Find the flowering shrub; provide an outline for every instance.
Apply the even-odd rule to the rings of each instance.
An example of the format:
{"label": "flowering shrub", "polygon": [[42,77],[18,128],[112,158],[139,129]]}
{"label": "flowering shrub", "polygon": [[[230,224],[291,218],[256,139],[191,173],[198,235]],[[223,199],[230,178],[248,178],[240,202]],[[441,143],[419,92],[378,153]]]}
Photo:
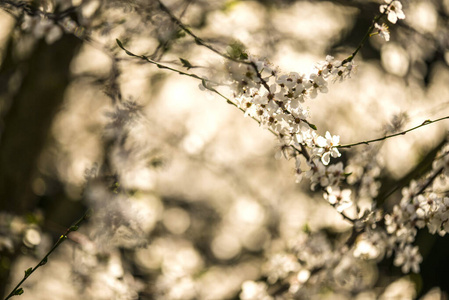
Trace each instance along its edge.
{"label": "flowering shrub", "polygon": [[[36,261],[28,261],[17,254],[7,256],[15,266],[4,268],[11,272],[6,300],[14,296],[71,299],[80,296],[91,299],[264,299],[308,299],[324,297],[363,298],[391,297],[395,289],[407,289],[403,297],[417,297],[410,277],[388,273],[377,267],[389,260],[405,274],[420,273],[424,257],[417,243],[418,232],[426,227],[430,234],[444,236],[448,230],[449,206],[447,179],[449,172],[449,144],[445,140],[436,148],[426,167],[415,173],[385,190],[386,155],[380,151],[382,145],[412,131],[417,132],[449,117],[444,116],[405,130],[406,114],[397,114],[380,138],[345,144],[338,134],[339,111],[328,114],[326,123],[317,120],[313,106],[326,94],[352,84],[367,66],[360,53],[371,39],[375,45],[395,44],[401,31],[396,29],[406,18],[407,8],[399,1],[386,0],[380,4],[361,41],[345,55],[335,53],[314,64],[312,70],[284,70],[266,58],[253,54],[250,42],[247,49],[239,42],[229,42],[225,52],[219,45],[202,38],[187,24],[197,21],[198,32],[203,25],[199,19],[220,10],[215,2],[200,3],[182,20],[192,1],[178,3],[184,9],[179,18],[174,11],[177,3],[155,0],[147,2],[47,1],[34,5],[19,1],[0,1],[0,7],[15,18],[12,37],[17,34],[17,48],[10,50],[20,52],[20,41],[31,40],[29,47],[62,47],[64,36],[74,36],[85,44],[69,67],[74,78],[64,95],[64,104],[54,121],[53,134],[55,145],[41,149],[39,174],[32,184],[33,194],[43,197],[50,192],[44,180],[45,175],[61,182],[67,195],[81,201],[83,208],[89,210],[50,247],[42,220],[26,223],[21,216],[2,212],[0,252],[18,253],[17,249],[40,258]],[[197,102],[189,114],[196,116],[203,113],[208,125],[200,125],[185,115],[178,118],[176,114],[188,105],[183,99],[186,93],[174,85],[164,89],[178,96],[177,102],[135,99],[123,92],[135,89],[142,78],[146,87],[140,93],[155,96],[166,74],[181,75],[197,83],[204,94],[223,100],[272,135],[269,139],[256,137],[249,129],[242,142],[235,140],[235,155],[223,152],[218,133],[227,130],[217,114]],[[257,148],[267,148],[269,160],[253,164],[255,153],[238,148],[250,139],[260,140]],[[273,156],[286,158],[292,177],[271,173]],[[53,255],[64,278],[55,278],[55,272],[48,271],[41,282],[29,283],[52,264]],[[286,181],[308,186],[305,192],[293,187],[284,195]],[[221,11],[232,10],[240,1],[223,1]],[[19,70],[17,78],[26,89],[26,71]],[[381,271],[396,281],[386,283],[376,276]],[[279,153],[271,153],[269,140],[276,139]],[[227,166],[240,154],[241,160],[237,169]],[[310,207],[317,209],[315,225],[311,225]],[[94,46],[97,59],[83,53]],[[205,165],[219,174],[213,177],[202,169]],[[402,190],[402,198],[392,203],[396,190]],[[288,202],[298,196],[314,200]],[[389,64],[385,55],[385,69],[391,68],[398,59]],[[4,105],[2,115],[15,111]],[[25,274],[13,275],[24,264]],[[150,35],[152,41],[140,37],[140,32]],[[88,87],[81,81],[95,77]],[[410,59],[419,52],[411,46]],[[136,54],[149,49],[155,49],[151,54]],[[230,185],[219,181],[230,176]],[[164,168],[172,168],[172,173],[164,175]],[[200,49],[198,55],[185,49]],[[67,239],[75,242],[72,248],[67,245]],[[77,148],[87,147],[86,155]],[[181,57],[188,54],[199,60]],[[400,55],[392,50],[389,56]],[[97,93],[99,84],[104,93]],[[14,87],[7,92],[14,96]],[[248,167],[248,173],[238,174]],[[228,126],[237,131],[243,128]]]}

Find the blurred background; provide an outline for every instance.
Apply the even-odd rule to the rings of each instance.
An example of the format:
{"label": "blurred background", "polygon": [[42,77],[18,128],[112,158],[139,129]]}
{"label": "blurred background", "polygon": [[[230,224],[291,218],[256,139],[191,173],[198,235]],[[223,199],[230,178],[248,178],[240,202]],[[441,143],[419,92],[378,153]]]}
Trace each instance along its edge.
{"label": "blurred background", "polygon": [[[237,299],[246,280],[272,281],[276,271],[286,267],[283,261],[274,269],[270,257],[308,236],[316,236],[317,249],[338,247],[338,242],[350,235],[351,227],[322,197],[322,191],[311,191],[307,182],[295,183],[294,162],[284,158],[275,136],[216,95],[198,88],[199,81],[161,68],[125,54],[115,43],[118,38],[129,51],[172,67],[222,82],[225,72],[224,59],[198,44],[178,27],[155,1],[100,1],[90,0],[0,1],[0,295],[6,296],[21,279],[25,270],[39,262],[66,229],[90,207],[93,216],[79,227],[24,284],[24,299]],[[355,59],[357,67],[350,80],[329,85],[329,92],[306,103],[318,132],[340,135],[342,144],[364,141],[416,126],[427,120],[449,115],[449,0],[402,0],[406,19],[390,25],[391,40],[387,42],[377,35],[370,37]],[[162,2],[191,30],[223,54],[238,47],[257,57],[265,57],[284,72],[307,73],[329,54],[342,61],[355,50],[379,10],[380,0],[305,1],[167,0]],[[377,144],[343,150],[340,160],[346,164],[360,204],[375,201],[388,212],[400,199],[400,188],[429,171],[433,159],[447,137],[449,124],[443,121]],[[447,237],[431,236],[424,228],[416,240],[424,259],[420,274],[405,275],[388,260],[366,262],[357,274],[358,284],[317,284],[300,295],[299,299],[414,299],[425,295],[426,299],[447,298],[449,265]],[[368,171],[374,179],[369,190],[361,191],[361,179]],[[226,86],[219,87],[223,93],[232,96]],[[180,57],[191,64],[188,70]],[[283,288],[269,291],[273,296]]]}

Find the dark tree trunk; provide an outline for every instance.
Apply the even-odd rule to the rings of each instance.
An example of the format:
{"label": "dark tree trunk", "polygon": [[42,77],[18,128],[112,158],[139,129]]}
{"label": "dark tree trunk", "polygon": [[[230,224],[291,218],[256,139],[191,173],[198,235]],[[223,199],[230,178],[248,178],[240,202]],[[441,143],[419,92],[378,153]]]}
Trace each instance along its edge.
{"label": "dark tree trunk", "polygon": [[[63,102],[64,93],[69,82],[69,69],[70,63],[80,45],[81,41],[73,36],[65,35],[52,45],[47,45],[44,40],[39,41],[32,53],[25,61],[14,61],[15,48],[10,41],[0,73],[0,96],[5,95],[9,80],[14,72],[20,69],[23,74],[23,79],[17,92],[10,97],[10,104],[1,121],[0,134],[0,211],[5,211],[20,215],[30,212],[35,208],[38,200],[32,189],[32,181],[37,171],[36,163],[48,137],[53,118]],[[0,253],[2,260],[7,264],[0,264],[0,295],[4,295],[6,283],[16,254],[10,253]]]}

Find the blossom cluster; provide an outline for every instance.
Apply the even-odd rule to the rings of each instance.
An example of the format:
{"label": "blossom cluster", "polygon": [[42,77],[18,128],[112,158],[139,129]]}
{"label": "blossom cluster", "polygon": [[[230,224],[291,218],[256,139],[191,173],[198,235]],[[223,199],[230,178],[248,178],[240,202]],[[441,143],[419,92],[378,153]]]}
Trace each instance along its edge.
{"label": "blossom cluster", "polygon": [[402,267],[403,272],[408,272],[411,268],[415,273],[419,272],[419,264],[422,260],[417,248],[411,245],[415,238],[418,229],[427,227],[431,234],[437,233],[443,237],[449,230],[449,197],[447,197],[447,176],[449,173],[449,144],[447,144],[438,158],[434,160],[430,174],[420,181],[412,181],[408,187],[403,188],[402,193],[402,198],[399,204],[394,206],[392,213],[385,216],[384,220],[388,234],[391,235],[391,243],[394,247],[396,253],[395,264]]}
{"label": "blossom cluster", "polygon": [[351,175],[347,177],[347,182],[351,185],[358,186],[357,195],[359,199],[368,202],[372,202],[375,197],[377,197],[381,184],[378,178],[384,163],[382,159],[379,155],[379,147],[369,146],[355,153],[349,160],[344,172]]}
{"label": "blossom cluster", "polygon": [[[379,9],[381,13],[387,15],[388,21],[394,24],[400,19],[405,19],[405,15],[402,9],[402,5],[400,1],[394,0],[385,0],[385,3],[388,3],[380,6]],[[387,41],[391,40],[390,39],[390,34],[388,25],[384,23],[380,24],[376,23],[374,24],[375,32],[370,35],[373,35],[377,34]]]}
{"label": "blossom cluster", "polygon": [[[359,279],[363,261],[372,260],[379,261],[394,254],[394,265],[399,266],[404,274],[412,271],[416,273],[420,272],[420,264],[423,260],[418,247],[413,245],[418,229],[427,227],[431,234],[445,235],[449,229],[449,197],[447,197],[449,168],[449,142],[442,149],[433,163],[431,172],[419,181],[412,181],[408,187],[403,188],[400,204],[395,205],[392,212],[385,215],[373,204],[372,208],[364,211],[361,217],[353,221],[355,237],[354,244],[346,242],[345,246],[336,249],[321,234],[299,234],[295,241],[289,244],[285,252],[278,252],[268,258],[265,268],[266,283],[262,282],[247,281],[242,285],[241,299],[255,299],[259,297],[266,299],[275,299],[274,295],[269,293],[269,286],[281,282],[287,285],[288,289],[285,293],[293,297],[298,294],[307,295],[314,286],[320,286],[317,282],[324,283],[329,280],[338,285],[339,275],[345,274],[345,284],[351,281],[351,273]],[[342,212],[346,207],[351,191],[332,187],[328,187],[325,197],[331,204],[338,203],[336,210]],[[319,271],[324,269],[333,270],[325,276]],[[338,198],[342,202],[336,202]]]}
{"label": "blossom cluster", "polygon": [[[264,127],[270,130],[279,137],[282,149],[291,149],[290,153],[296,160],[296,170],[298,182],[302,177],[304,171],[301,167],[301,162],[298,153],[308,157],[309,170],[306,176],[312,179],[312,187],[318,184],[325,187],[337,182],[342,173],[342,165],[334,166],[332,170],[328,170],[328,165],[331,157],[337,158],[341,155],[337,148],[340,142],[340,137],[326,132],[324,137],[317,134],[315,126],[308,120],[310,116],[308,109],[303,106],[306,101],[316,98],[318,94],[327,92],[329,82],[342,81],[350,76],[354,68],[353,61],[340,61],[331,56],[327,56],[325,61],[319,62],[311,74],[301,74],[296,72],[284,73],[275,67],[266,60],[250,57],[248,62],[227,62],[227,68],[230,84],[236,104],[245,112],[245,116],[249,116],[255,119]],[[339,176],[334,176],[335,171]]]}
{"label": "blossom cluster", "polygon": [[[341,213],[353,204],[350,189],[342,189],[341,184],[345,176],[342,162],[329,166],[330,157],[339,157],[339,137],[326,132],[324,137],[317,134],[314,125],[309,122],[310,112],[302,106],[308,101],[315,98],[318,94],[327,92],[329,82],[341,81],[350,76],[354,67],[352,59],[341,61],[336,60],[331,56],[327,56],[326,60],[317,64],[314,71],[309,74],[302,74],[294,72],[284,73],[266,61],[250,57],[250,63],[239,63],[232,62],[227,64],[236,103],[245,113],[273,132],[281,139],[282,149],[290,148],[289,156],[296,159],[297,179],[301,178],[303,173],[298,153],[305,157],[309,166],[306,176],[311,182],[312,189],[319,185],[325,192],[324,198]],[[403,273],[418,272],[422,257],[417,246],[413,246],[417,230],[427,226],[430,233],[444,235],[449,229],[449,197],[433,188],[433,182],[437,176],[446,177],[449,169],[449,152],[446,150],[434,163],[432,172],[421,183],[412,182],[409,188],[403,189],[403,196],[399,205],[395,205],[392,212],[383,216],[375,204],[353,223],[358,237],[351,252],[353,258],[380,259],[395,253],[394,264],[402,268]],[[299,278],[298,271],[303,269],[300,257],[287,253],[275,255],[269,259],[267,277],[270,284],[283,279]],[[377,196],[380,185],[375,179],[379,174],[378,161],[370,165],[366,164],[357,179],[361,184],[361,195],[371,200]],[[380,6],[380,11],[394,25],[398,19],[405,19],[400,1],[385,0],[386,4]],[[241,296],[246,299],[255,294],[271,299],[267,293],[265,284],[253,282],[245,282]],[[390,36],[387,25],[375,23],[374,28],[381,37],[389,42]],[[290,288],[294,287],[293,280],[290,284]]]}
{"label": "blossom cluster", "polygon": [[[287,158],[295,158],[296,177],[298,181],[305,177],[309,179],[312,189],[318,188],[324,192],[324,199],[340,213],[354,205],[352,197],[367,197],[371,202],[377,195],[380,184],[376,179],[380,172],[378,164],[368,152],[363,156],[359,156],[360,173],[344,167],[342,162],[330,164],[332,158],[341,157],[338,147],[341,139],[327,131],[322,137],[310,120],[310,112],[304,105],[322,93],[327,93],[330,82],[340,82],[350,77],[354,70],[353,56],[342,61],[328,55],[324,61],[317,63],[311,73],[283,72],[266,60],[250,56],[248,60],[238,62],[229,60],[226,64],[234,101],[245,115],[255,119],[265,128],[276,134]],[[445,235],[449,228],[449,198],[434,185],[435,177],[444,182],[449,174],[449,147],[435,160],[432,171],[427,178],[419,182],[414,181],[404,190],[401,202],[393,208],[392,212],[384,216],[374,205],[353,221],[355,239],[342,246],[332,245],[324,234],[303,234],[283,252],[277,252],[268,257],[263,269],[266,282],[244,281],[240,295],[241,299],[276,299],[276,292],[268,291],[269,285],[288,284],[288,294],[306,297],[308,288],[352,283],[356,286],[362,269],[359,262],[368,259],[378,260],[395,253],[394,264],[401,267],[403,272],[418,272],[422,258],[417,247],[413,245],[418,229],[427,227],[432,234]],[[157,279],[156,294],[171,298],[195,298],[195,274],[202,268],[203,262],[192,245],[186,246],[179,252],[180,246],[169,245],[162,247],[164,255],[159,267],[164,269],[165,274]],[[62,34],[60,24],[41,16],[26,16],[22,28],[33,32],[36,37],[45,37],[50,44]],[[405,19],[400,1],[385,0],[386,4],[380,6],[380,12],[386,15],[389,21],[394,24],[399,19]],[[357,194],[351,189],[344,188],[342,184],[349,173],[353,173],[360,188]],[[374,23],[374,30],[388,42],[390,37],[387,25]],[[112,140],[120,140],[120,126],[113,126],[108,128],[108,137]],[[113,117],[115,121],[119,120],[123,111]],[[173,253],[164,248],[177,249]],[[181,253],[192,260],[183,259]],[[304,156],[307,166],[303,168],[304,161]],[[152,247],[157,246],[157,242],[153,242]],[[319,285],[326,281],[328,285]],[[120,125],[124,122],[114,122]]]}
{"label": "blossom cluster", "polygon": [[434,160],[432,169],[427,176],[417,181],[413,180],[408,187],[402,188],[402,197],[400,203],[394,206],[391,212],[382,217],[381,211],[375,208],[365,211],[364,215],[358,219],[355,225],[360,234],[353,252],[354,256],[380,260],[385,256],[395,254],[394,263],[405,273],[412,271],[418,274],[423,259],[417,246],[413,246],[418,230],[426,227],[431,234],[437,233],[443,237],[449,229],[449,197],[447,197],[447,189],[449,169],[449,143],[442,150],[440,155]]}
{"label": "blossom cluster", "polygon": [[355,255],[345,247],[332,244],[323,232],[319,232],[312,234],[307,234],[303,232],[289,242],[284,250],[275,253],[268,259],[264,269],[264,275],[267,279],[267,282],[246,281],[242,286],[241,299],[309,299],[321,293],[320,287],[326,286],[330,288],[337,287],[341,290],[345,289],[362,291],[372,283],[366,273],[365,258]]}

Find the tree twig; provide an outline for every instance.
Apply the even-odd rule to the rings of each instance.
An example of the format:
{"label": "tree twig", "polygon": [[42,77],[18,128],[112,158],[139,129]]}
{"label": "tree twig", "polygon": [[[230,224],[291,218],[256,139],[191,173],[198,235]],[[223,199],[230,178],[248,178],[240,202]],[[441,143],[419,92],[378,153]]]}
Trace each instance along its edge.
{"label": "tree twig", "polygon": [[342,66],[346,63],[351,62],[355,57],[359,51],[363,46],[367,39],[370,37],[375,25],[380,18],[385,15],[388,10],[388,9],[393,2],[395,0],[391,0],[384,12],[376,16],[373,20],[370,26],[361,41],[358,46],[351,55],[342,61]]}
{"label": "tree twig", "polygon": [[92,210],[88,209],[80,219],[76,221],[73,225],[68,228],[64,234],[60,236],[59,240],[56,243],[34,268],[28,268],[25,272],[24,276],[22,279],[15,287],[5,299],[6,300],[14,296],[23,294],[24,290],[20,287],[31,275],[33,273],[40,267],[46,264],[51,253],[52,253],[67,239],[70,232],[77,231],[81,223],[89,218],[92,214]]}
{"label": "tree twig", "polygon": [[389,135],[387,135],[383,137],[365,141],[358,142],[350,144],[335,146],[335,148],[350,148],[354,146],[363,145],[367,145],[371,143],[380,141],[385,140],[389,138],[401,135],[404,135],[409,132],[417,129],[424,126],[441,121],[447,119],[449,119],[449,115],[438,119],[433,120],[429,120],[431,119],[426,120],[421,124],[419,125],[404,131]]}
{"label": "tree twig", "polygon": [[251,65],[251,62],[238,59],[232,57],[219,51],[207,43],[201,38],[199,37],[195,34],[182,23],[160,0],[157,0],[158,3],[162,10],[170,17],[173,22],[177,25],[185,32],[193,38],[197,44],[205,47],[217,54],[227,59],[232,61],[249,65]]}

